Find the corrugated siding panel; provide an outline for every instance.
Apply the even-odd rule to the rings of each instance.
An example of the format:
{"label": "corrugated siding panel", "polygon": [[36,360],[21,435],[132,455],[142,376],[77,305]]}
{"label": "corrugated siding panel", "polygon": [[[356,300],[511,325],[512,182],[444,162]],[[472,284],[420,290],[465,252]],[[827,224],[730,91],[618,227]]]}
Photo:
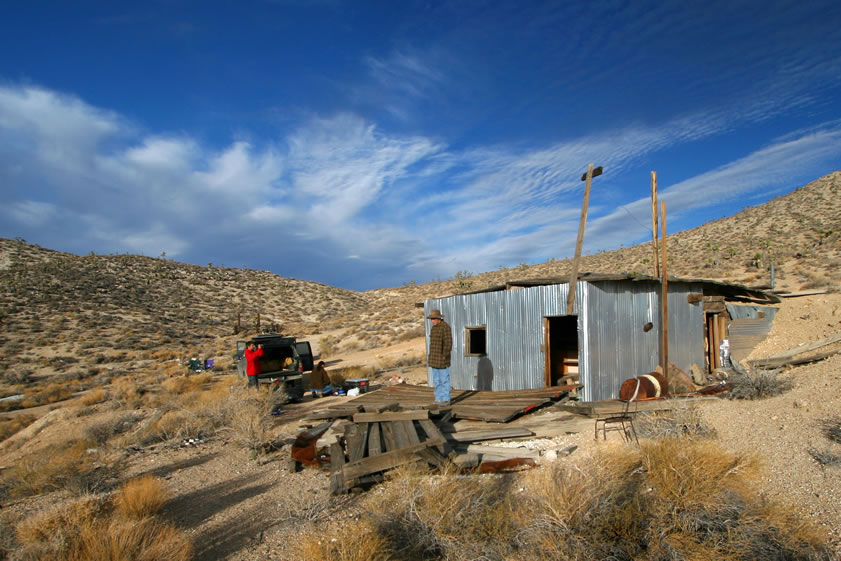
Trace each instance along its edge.
{"label": "corrugated siding panel", "polygon": [[773,319],[766,316],[765,318],[743,318],[734,320],[729,324],[728,333],[731,360],[738,363],[747,358],[755,347],[766,338],[771,328]]}
{"label": "corrugated siding panel", "polygon": [[731,304],[727,303],[726,307],[732,320],[751,318],[759,318],[759,312],[763,312],[766,318],[772,321],[775,317],[778,310],[778,307],[753,305]]}
{"label": "corrugated siding panel", "polygon": [[705,322],[702,302],[687,304],[687,298],[690,293],[703,293],[703,285],[684,283],[669,283],[669,361],[688,373],[693,362],[703,368],[705,364],[704,350]]}

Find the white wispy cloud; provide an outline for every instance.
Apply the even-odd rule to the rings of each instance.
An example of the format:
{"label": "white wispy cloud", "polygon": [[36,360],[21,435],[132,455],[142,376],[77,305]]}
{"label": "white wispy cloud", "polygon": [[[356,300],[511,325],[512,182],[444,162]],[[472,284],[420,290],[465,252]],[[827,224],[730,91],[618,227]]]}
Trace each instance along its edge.
{"label": "white wispy cloud", "polygon": [[[439,141],[420,136],[386,134],[370,122],[347,112],[303,122],[281,142],[263,145],[235,140],[223,148],[210,148],[188,135],[148,134],[121,116],[89,105],[75,97],[33,87],[0,87],[0,188],[7,203],[0,213],[0,234],[33,239],[46,246],[73,251],[162,253],[194,262],[271,267],[279,274],[336,283],[355,282],[367,285],[398,284],[401,279],[376,280],[382,273],[423,280],[464,270],[479,271],[566,254],[574,241],[580,207],[581,175],[587,162],[596,161],[617,178],[650,153],[712,135],[726,128],[729,121],[698,114],[657,126],[626,126],[531,150],[496,145],[457,151]],[[824,162],[836,160],[841,152],[841,123],[831,123],[782,138],[751,154],[696,177],[660,189],[673,214],[678,215],[793,180]],[[603,202],[593,201],[586,243],[590,247],[614,247],[628,241],[628,229],[636,228],[628,213],[647,219],[647,198],[627,202],[624,209],[604,209]]]}

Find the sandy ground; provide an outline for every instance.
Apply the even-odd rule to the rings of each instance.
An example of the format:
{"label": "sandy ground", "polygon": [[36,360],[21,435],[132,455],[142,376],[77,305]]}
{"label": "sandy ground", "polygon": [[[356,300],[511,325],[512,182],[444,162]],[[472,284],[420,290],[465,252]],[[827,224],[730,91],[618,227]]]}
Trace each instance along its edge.
{"label": "sandy ground", "polygon": [[[308,469],[292,474],[287,467],[285,451],[257,458],[236,446],[225,433],[196,445],[162,444],[125,454],[125,477],[154,473],[165,480],[173,496],[164,514],[193,538],[197,561],[292,560],[299,533],[358,515],[361,495],[330,497],[328,472]],[[809,453],[810,448],[827,450],[841,456],[841,445],[830,442],[821,432],[820,421],[841,415],[841,354],[821,362],[791,369],[780,375],[793,380],[793,390],[776,397],[757,401],[713,400],[699,402],[704,418],[717,432],[719,441],[727,449],[758,455],[765,468],[758,489],[769,498],[790,506],[793,511],[824,526],[836,544],[841,543],[841,467],[821,467]],[[841,295],[834,294],[784,300],[768,338],[752,356],[767,356],[841,332]],[[550,407],[514,421],[537,432],[536,438],[507,445],[554,450],[577,445],[577,452],[553,461],[582,462],[595,447],[624,445],[613,438],[608,443],[593,440],[593,420],[584,418],[575,423],[560,422],[561,413]],[[423,338],[386,347],[328,358],[332,368],[351,365],[374,365],[406,355],[423,354]],[[288,406],[282,415],[273,419],[276,438],[292,438],[304,425],[304,418],[310,411],[346,401],[347,397],[331,397],[313,400],[308,395],[302,403]],[[70,416],[57,409],[31,427],[29,439],[46,425],[60,426],[63,434],[78,434],[90,418]],[[4,505],[3,512],[30,513],[56,500],[50,495]],[[398,375],[414,383],[426,381],[426,368],[416,367],[390,371],[378,381]],[[6,448],[0,459],[6,466],[16,455]]]}

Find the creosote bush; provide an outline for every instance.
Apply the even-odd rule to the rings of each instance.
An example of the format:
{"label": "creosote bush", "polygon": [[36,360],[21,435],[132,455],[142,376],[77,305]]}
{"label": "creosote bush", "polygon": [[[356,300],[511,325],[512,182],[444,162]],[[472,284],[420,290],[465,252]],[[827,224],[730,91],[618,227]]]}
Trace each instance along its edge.
{"label": "creosote bush", "polygon": [[782,394],[790,390],[793,386],[792,379],[779,377],[779,371],[754,370],[744,374],[734,373],[728,380],[731,386],[730,391],[722,395],[732,399],[762,399]]}
{"label": "creosote bush", "polygon": [[[752,457],[725,452],[711,439],[667,438],[642,442],[640,447],[604,447],[576,464],[559,461],[525,473],[490,476],[456,477],[454,473],[430,477],[408,469],[398,470],[394,478],[367,498],[363,520],[334,528],[339,539],[349,536],[366,549],[366,556],[397,561],[446,560],[494,560],[531,559],[547,561],[706,559],[775,559],[820,561],[834,559],[825,534],[782,509],[769,504],[753,491],[752,480],[758,476],[758,464]],[[315,529],[302,541],[301,558],[331,561],[357,559]]]}

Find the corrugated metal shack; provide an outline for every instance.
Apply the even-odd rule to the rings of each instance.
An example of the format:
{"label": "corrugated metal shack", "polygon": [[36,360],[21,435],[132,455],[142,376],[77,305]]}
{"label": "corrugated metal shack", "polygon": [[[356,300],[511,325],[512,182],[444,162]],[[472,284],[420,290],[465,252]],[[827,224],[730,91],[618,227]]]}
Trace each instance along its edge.
{"label": "corrugated metal shack", "polygon": [[[499,391],[537,388],[560,384],[569,376],[577,376],[583,386],[582,399],[588,401],[616,398],[623,380],[655,370],[659,361],[659,317],[661,284],[651,277],[634,275],[582,274],[577,281],[573,315],[565,314],[569,283],[560,279],[546,279],[512,282],[477,292],[427,300],[424,304],[425,317],[433,309],[440,309],[452,330],[453,342],[451,381],[454,389]],[[730,317],[725,303],[742,302],[768,305],[780,301],[775,295],[743,286],[707,280],[670,279],[668,286],[668,318],[669,360],[688,372],[693,363],[709,370],[719,366],[719,344],[726,336]],[[427,340],[431,323],[425,321]],[[752,306],[754,316],[762,306]]]}

